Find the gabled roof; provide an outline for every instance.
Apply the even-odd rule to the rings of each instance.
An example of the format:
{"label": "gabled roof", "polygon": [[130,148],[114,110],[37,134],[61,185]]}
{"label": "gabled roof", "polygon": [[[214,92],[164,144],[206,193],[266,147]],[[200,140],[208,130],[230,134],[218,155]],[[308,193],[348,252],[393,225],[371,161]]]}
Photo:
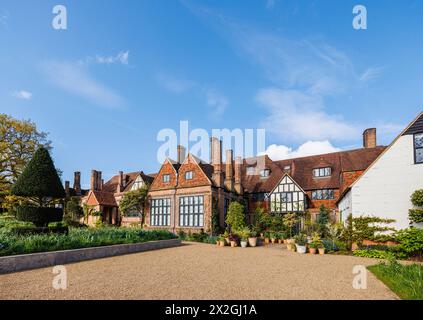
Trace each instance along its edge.
{"label": "gabled roof", "polygon": [[89,203],[92,198],[94,200],[94,204],[98,205],[109,206],[117,206],[117,204],[113,193],[104,191],[93,191],[91,190],[88,195],[87,203]]}
{"label": "gabled roof", "polygon": [[273,193],[277,187],[281,184],[285,177],[287,177],[290,181],[291,179],[292,183],[296,185],[300,190],[300,192],[301,190],[304,194],[305,192],[299,184],[287,173],[285,173],[279,181],[274,187],[271,191],[270,193]]}
{"label": "gabled roof", "polygon": [[[352,188],[365,174],[368,170],[370,170],[385,153],[389,151],[391,147],[395,144],[400,137],[405,135],[417,133],[415,132],[423,132],[423,110],[395,139],[391,142],[391,144],[384,149],[365,170],[363,174],[357,179],[347,188],[346,188],[340,196],[337,202],[338,204],[343,198]],[[422,130],[420,131],[415,131],[417,130]]]}
{"label": "gabled roof", "polygon": [[[124,173],[124,178],[126,175],[127,179],[125,187],[121,192],[125,192],[130,191],[136,179],[140,176],[141,176],[144,182],[148,184],[150,184],[153,182],[155,174],[145,174],[144,172],[136,171],[138,172]],[[103,189],[106,192],[117,193],[117,189],[119,181],[119,175],[115,175],[108,181],[104,184]]]}

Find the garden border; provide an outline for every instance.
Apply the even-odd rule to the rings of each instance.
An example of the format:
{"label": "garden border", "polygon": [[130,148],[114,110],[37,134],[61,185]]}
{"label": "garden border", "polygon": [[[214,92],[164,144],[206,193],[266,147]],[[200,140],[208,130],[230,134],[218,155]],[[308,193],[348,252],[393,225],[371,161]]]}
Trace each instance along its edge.
{"label": "garden border", "polygon": [[147,251],[175,247],[181,245],[181,239],[170,239],[168,240],[162,240],[131,244],[123,244],[86,248],[58,251],[36,253],[12,256],[0,257],[0,274],[4,274],[28,270],[77,262],[89,260],[116,256]]}

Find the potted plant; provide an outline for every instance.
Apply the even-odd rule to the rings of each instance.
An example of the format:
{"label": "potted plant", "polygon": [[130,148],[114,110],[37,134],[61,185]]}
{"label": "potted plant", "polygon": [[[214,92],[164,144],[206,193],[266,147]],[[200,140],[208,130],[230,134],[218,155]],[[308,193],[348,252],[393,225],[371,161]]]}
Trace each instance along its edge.
{"label": "potted plant", "polygon": [[305,254],[306,253],[306,249],[307,239],[305,235],[304,234],[300,234],[295,237],[297,252],[301,254]]}
{"label": "potted plant", "polygon": [[281,244],[285,241],[284,240],[285,236],[283,232],[279,232],[278,235],[278,243]]}
{"label": "potted plant", "polygon": [[227,245],[230,245],[230,234],[228,230],[226,229],[223,235],[224,238]]}
{"label": "potted plant", "polygon": [[221,234],[218,238],[219,245],[220,247],[224,247],[226,244],[225,237],[222,235]]}
{"label": "potted plant", "polygon": [[273,232],[271,232],[270,235],[270,239],[272,244],[276,244],[275,243],[277,240],[277,233]]}
{"label": "potted plant", "polygon": [[246,248],[248,244],[248,240],[250,235],[250,229],[248,227],[244,227],[239,233],[241,238],[241,246],[242,248]]}
{"label": "potted plant", "polygon": [[295,239],[288,239],[286,240],[287,248],[290,251],[295,251]]}
{"label": "potted plant", "polygon": [[258,246],[257,245],[257,232],[255,231],[251,231],[249,235],[248,242],[249,246],[254,247]]}
{"label": "potted plant", "polygon": [[322,241],[318,248],[319,254],[320,255],[324,255],[325,253],[325,248],[323,243]]}
{"label": "potted plant", "polygon": [[319,233],[315,232],[315,234],[314,232],[311,238],[311,241],[309,245],[309,250],[311,254],[316,254],[317,250],[322,243]]}
{"label": "potted plant", "polygon": [[271,233],[267,231],[264,233],[264,238],[265,244],[269,244],[270,242],[270,237]]}
{"label": "potted plant", "polygon": [[231,233],[229,237],[231,247],[233,248],[238,246],[239,238],[239,236],[237,234]]}

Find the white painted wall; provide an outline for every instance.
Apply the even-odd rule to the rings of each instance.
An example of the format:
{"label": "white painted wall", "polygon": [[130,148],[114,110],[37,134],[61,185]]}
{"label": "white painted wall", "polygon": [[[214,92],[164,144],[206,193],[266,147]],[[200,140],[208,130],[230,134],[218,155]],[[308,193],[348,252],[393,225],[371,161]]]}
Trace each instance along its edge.
{"label": "white painted wall", "polygon": [[[423,164],[414,164],[414,152],[413,135],[406,135],[400,137],[363,175],[353,186],[350,192],[342,200],[339,204],[339,209],[349,210],[355,216],[377,216],[383,218],[395,219],[396,223],[392,225],[397,229],[404,229],[409,227],[408,211],[412,206],[410,199],[411,194],[418,189],[423,189]],[[418,227],[423,227],[423,224],[419,224]]]}
{"label": "white painted wall", "polygon": [[351,190],[346,194],[345,194],[341,201],[338,203],[338,207],[341,221],[344,222],[346,221],[350,214],[352,214],[352,194]]}

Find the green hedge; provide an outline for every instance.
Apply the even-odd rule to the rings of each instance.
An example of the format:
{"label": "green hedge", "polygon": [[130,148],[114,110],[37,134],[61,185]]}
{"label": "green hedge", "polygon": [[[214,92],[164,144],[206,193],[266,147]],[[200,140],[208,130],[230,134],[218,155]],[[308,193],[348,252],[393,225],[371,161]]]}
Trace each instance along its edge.
{"label": "green hedge", "polygon": [[47,226],[49,222],[58,222],[62,221],[63,217],[63,209],[59,208],[45,207],[37,207],[21,206],[17,208],[16,214],[16,218],[21,221],[25,221],[32,222],[35,226],[39,227],[43,227]]}

